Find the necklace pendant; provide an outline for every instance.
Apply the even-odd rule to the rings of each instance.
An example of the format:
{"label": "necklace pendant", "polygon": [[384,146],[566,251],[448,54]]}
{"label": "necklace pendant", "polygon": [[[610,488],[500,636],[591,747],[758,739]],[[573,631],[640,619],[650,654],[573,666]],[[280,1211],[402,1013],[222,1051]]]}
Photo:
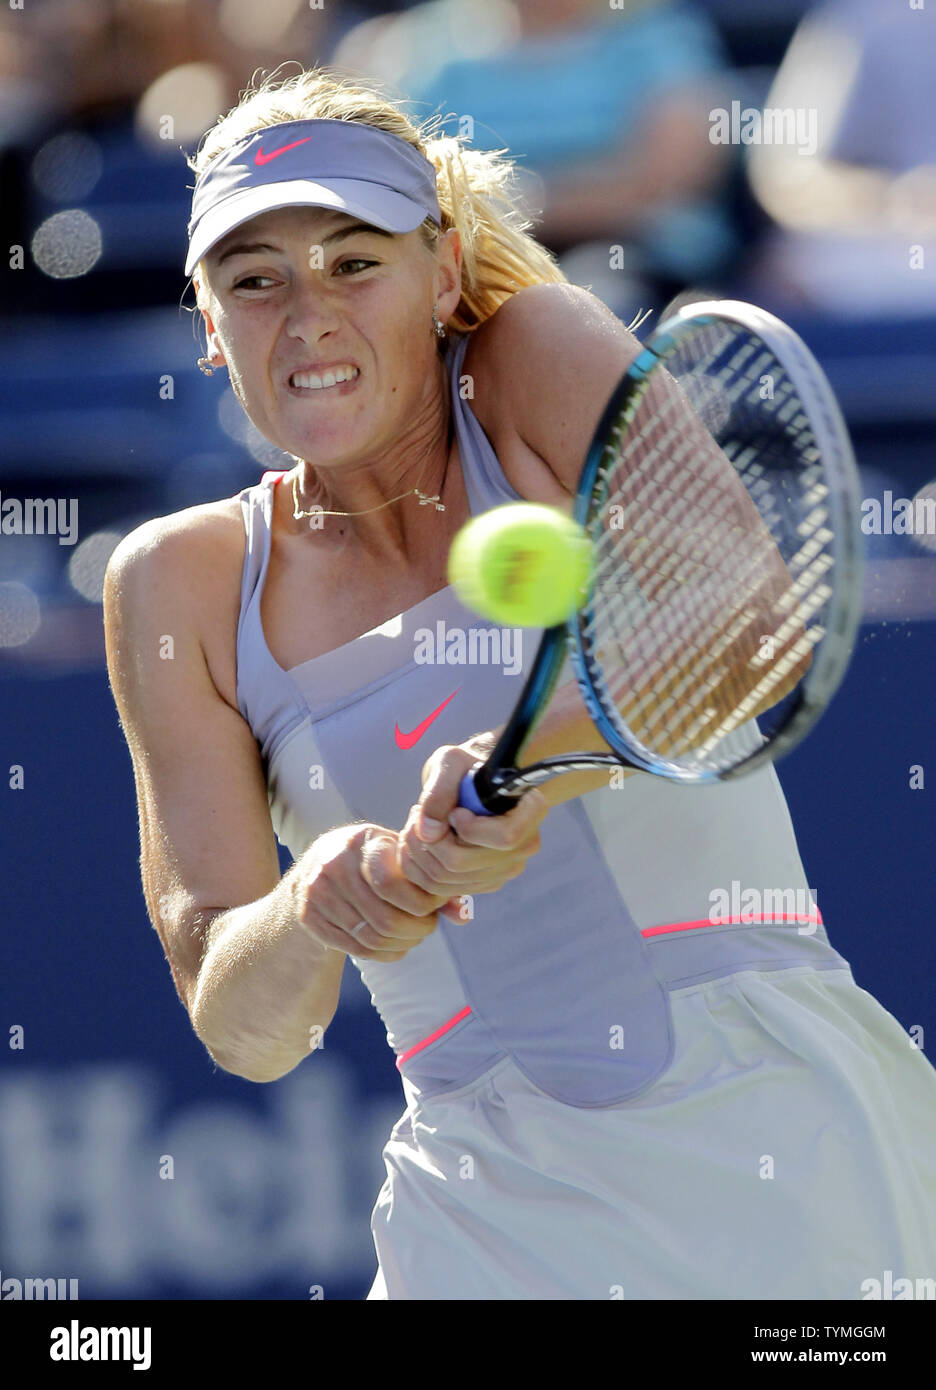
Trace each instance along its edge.
{"label": "necklace pendant", "polygon": [[445,511],[445,506],[439,502],[439,495],[428,496],[418,489],[414,489],[414,493],[419,499],[420,506],[430,504],[434,504],[437,511]]}

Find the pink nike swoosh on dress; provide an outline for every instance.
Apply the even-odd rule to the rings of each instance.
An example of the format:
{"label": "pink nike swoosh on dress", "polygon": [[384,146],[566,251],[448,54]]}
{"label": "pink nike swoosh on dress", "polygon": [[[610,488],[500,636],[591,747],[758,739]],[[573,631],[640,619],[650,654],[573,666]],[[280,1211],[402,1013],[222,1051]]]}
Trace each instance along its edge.
{"label": "pink nike swoosh on dress", "polygon": [[400,731],[396,722],[394,731],[396,743],[401,750],[406,751],[414,746],[454,696],[457,692],[457,688],[448,698],[410,733],[406,734]]}

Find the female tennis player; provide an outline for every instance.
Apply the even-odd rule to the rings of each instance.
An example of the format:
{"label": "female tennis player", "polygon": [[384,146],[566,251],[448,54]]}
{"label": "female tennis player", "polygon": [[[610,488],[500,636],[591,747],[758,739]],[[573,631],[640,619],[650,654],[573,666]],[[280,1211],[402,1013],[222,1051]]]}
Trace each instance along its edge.
{"label": "female tennis player", "polygon": [[[258,431],[296,461],[235,496],[151,521],[123,540],[107,569],[105,609],[110,677],[136,773],[145,900],[196,1033],[220,1067],[257,1082],[277,1080],[306,1058],[335,1014],[345,957],[358,969],[386,1026],[407,1104],[384,1149],[387,1176],[371,1218],[378,1262],[370,1299],[862,1299],[874,1280],[936,1276],[936,1072],[890,1014],[856,983],[815,912],[806,928],[761,917],[709,926],[713,893],[752,888],[809,892],[783,793],[772,767],[731,783],[686,789],[652,777],[556,779],[499,818],[457,809],[460,777],[488,750],[514,704],[540,635],[527,631],[520,654],[495,627],[484,658],[467,663],[447,637],[481,627],[445,584],[448,546],[467,518],[518,497],[568,507],[596,419],[640,345],[596,297],[567,283],[512,201],[511,162],[416,126],[393,100],[324,68],[263,80],[209,130],[198,149],[187,266],[207,332],[206,370],[227,369],[232,388]],[[532,741],[528,758],[583,744],[573,720]],[[295,859],[281,877],[273,832]]]}

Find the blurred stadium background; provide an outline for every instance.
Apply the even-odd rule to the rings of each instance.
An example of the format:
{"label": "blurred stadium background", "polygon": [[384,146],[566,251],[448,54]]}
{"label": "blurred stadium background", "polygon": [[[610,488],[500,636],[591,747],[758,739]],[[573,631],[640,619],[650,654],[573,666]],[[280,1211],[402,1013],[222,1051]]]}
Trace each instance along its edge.
{"label": "blurred stadium background", "polygon": [[[380,1150],[404,1099],[379,1018],[353,969],[324,1047],[283,1081],[261,1088],[216,1070],[190,1029],[142,902],[132,771],[106,681],[100,596],[104,565],[119,537],[148,517],[235,492],[283,458],[248,423],[223,374],[205,379],[182,270],[192,177],[182,157],[258,68],[317,61],[383,81],[423,115],[438,109],[477,144],[507,146],[520,161],[531,215],[573,282],[590,285],[626,322],[690,287],[755,301],[792,322],[825,367],[852,428],[866,498],[936,496],[936,112],[932,100],[936,6],[933,0],[695,0],[434,0],[418,5],[315,0],[36,0],[0,11],[0,494],[78,499],[78,543],[0,532],[1,932],[0,1277],[78,1277],[81,1298],[296,1298],[363,1298],[376,1270],[368,1218],[384,1176]],[[935,1039],[933,674],[936,657],[936,535],[866,535],[865,618],[847,684],[814,738],[780,767],[804,859],[832,940],[901,1025]],[[713,110],[786,109],[804,113],[797,138],[784,144],[712,142]],[[159,1178],[164,1155],[174,1158],[174,1180]],[[915,765],[933,785],[910,788]]]}

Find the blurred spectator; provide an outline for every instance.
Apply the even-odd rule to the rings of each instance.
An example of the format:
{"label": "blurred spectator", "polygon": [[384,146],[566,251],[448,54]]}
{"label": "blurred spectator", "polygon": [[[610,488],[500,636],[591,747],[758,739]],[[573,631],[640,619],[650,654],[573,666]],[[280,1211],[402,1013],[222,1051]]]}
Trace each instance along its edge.
{"label": "blurred spectator", "polygon": [[[8,276],[8,307],[59,313],[84,309],[92,299],[100,310],[168,303],[178,300],[192,180],[183,156],[221,112],[232,106],[256,68],[275,67],[287,57],[305,63],[320,57],[334,40],[330,6],[313,10],[302,0],[266,0],[261,8],[251,0],[43,0],[20,11],[0,10],[0,80],[2,228],[7,243],[32,249],[24,271]],[[71,255],[81,226],[93,242],[85,258]],[[46,263],[36,266],[34,233],[45,226]],[[56,224],[50,219],[67,210],[72,220]]]}
{"label": "blurred spectator", "polygon": [[[410,100],[411,115],[423,118],[437,110],[446,118],[445,131],[467,135],[478,148],[508,147],[525,175],[525,202],[537,221],[537,236],[559,255],[568,276],[587,282],[620,313],[619,299],[629,315],[640,279],[670,286],[717,277],[730,259],[734,246],[730,223],[719,201],[731,155],[708,139],[708,115],[724,60],[715,30],[704,14],[668,0],[622,0],[613,8],[604,0],[430,0],[405,14],[366,21],[343,38],[331,60],[337,66],[384,81]],[[609,269],[609,245],[625,247],[625,265]]]}
{"label": "blurred spectator", "polygon": [[934,58],[936,54],[936,5],[882,5],[879,0],[829,0],[809,14],[795,34],[765,104],[779,110],[816,112],[817,151],[805,157],[790,143],[752,145],[749,168],[753,190],[778,227],[765,244],[747,290],[750,297],[769,296],[782,314],[785,304],[833,312],[848,318],[878,314],[915,315],[936,313],[936,277],[925,263],[936,229],[936,108],[933,103]]}

